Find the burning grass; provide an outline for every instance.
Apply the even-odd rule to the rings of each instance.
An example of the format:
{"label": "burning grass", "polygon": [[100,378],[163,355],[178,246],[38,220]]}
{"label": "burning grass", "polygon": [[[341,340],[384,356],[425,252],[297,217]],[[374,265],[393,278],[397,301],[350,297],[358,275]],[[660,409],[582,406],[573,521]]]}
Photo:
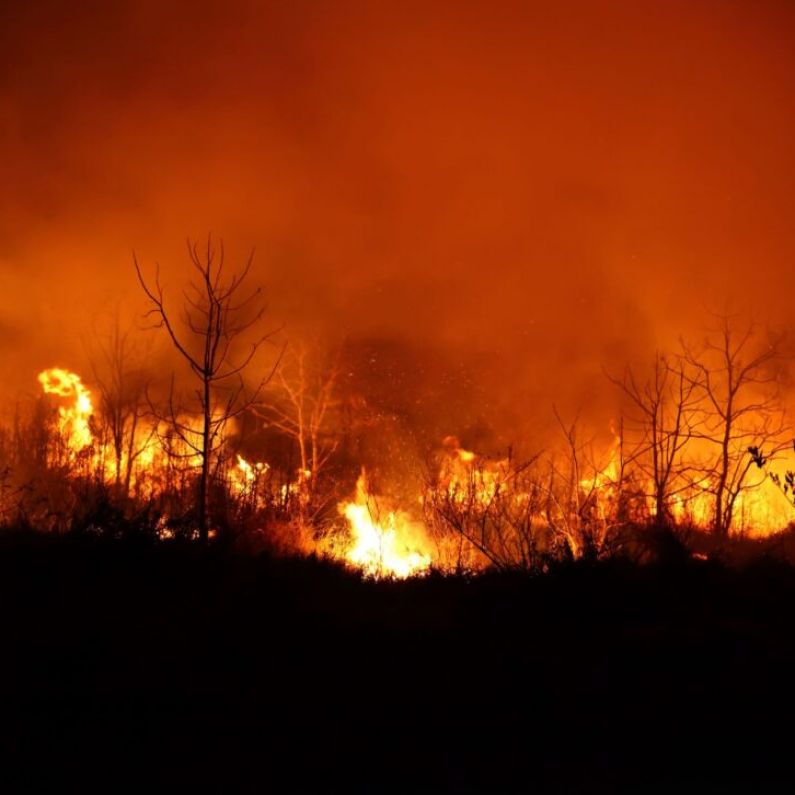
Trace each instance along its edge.
{"label": "burning grass", "polygon": [[[369,578],[406,578],[436,571],[467,574],[489,569],[543,571],[556,561],[624,555],[636,544],[640,527],[715,530],[717,539],[773,536],[788,527],[794,512],[777,473],[765,476],[771,461],[760,452],[727,451],[738,458],[733,470],[707,470],[704,434],[688,430],[686,449],[681,424],[649,443],[646,427],[635,446],[623,424],[613,425],[613,440],[603,452],[579,439],[577,426],[560,423],[563,443],[557,448],[525,458],[485,456],[464,447],[450,435],[425,457],[403,463],[396,479],[376,470],[377,489],[359,461],[337,455],[340,442],[322,423],[302,425],[307,397],[282,378],[299,414],[291,426],[284,408],[274,428],[278,434],[289,430],[302,453],[298,469],[249,441],[246,428],[268,426],[262,412],[227,416],[219,410],[209,421],[214,434],[204,455],[201,418],[171,409],[172,421],[166,421],[140,389],[127,402],[103,389],[99,401],[80,375],[59,367],[38,374],[43,394],[2,433],[0,451],[5,461],[0,499],[4,521],[57,533],[80,527],[99,534],[120,535],[129,527],[163,541],[198,538],[201,523],[196,508],[197,483],[207,461],[209,536],[251,550],[266,548],[288,554],[313,554],[339,561]],[[333,409],[333,380],[319,379],[324,423]],[[665,472],[658,465],[662,454],[668,455]],[[689,406],[680,396],[680,415]],[[696,386],[690,385],[686,394],[690,401]]]}

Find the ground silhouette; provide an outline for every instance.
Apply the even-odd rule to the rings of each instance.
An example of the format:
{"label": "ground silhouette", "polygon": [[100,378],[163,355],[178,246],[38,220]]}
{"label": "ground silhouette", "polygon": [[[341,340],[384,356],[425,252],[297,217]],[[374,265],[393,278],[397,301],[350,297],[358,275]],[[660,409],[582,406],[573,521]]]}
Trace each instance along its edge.
{"label": "ground silhouette", "polygon": [[567,792],[770,791],[791,777],[792,672],[795,665],[795,572],[788,564],[767,559],[739,566],[673,556],[673,562],[642,565],[621,561],[561,565],[542,575],[434,576],[407,582],[363,582],[348,571],[318,560],[279,559],[187,544],[7,532],[0,537],[0,609],[4,642],[0,687],[4,732],[4,791],[36,791],[46,780],[68,791],[102,787],[106,792],[145,786],[151,791],[433,793]]}

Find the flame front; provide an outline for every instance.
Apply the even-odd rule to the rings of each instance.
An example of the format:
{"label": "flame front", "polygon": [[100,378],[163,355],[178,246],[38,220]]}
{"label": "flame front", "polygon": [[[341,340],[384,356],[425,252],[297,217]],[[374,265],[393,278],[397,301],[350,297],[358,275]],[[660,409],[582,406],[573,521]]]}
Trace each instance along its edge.
{"label": "flame front", "polygon": [[68,399],[71,405],[59,406],[59,430],[67,442],[69,449],[76,454],[92,445],[93,437],[89,423],[94,410],[90,392],[83,384],[80,376],[63,368],[52,368],[39,373],[38,379],[45,393]]}
{"label": "flame front", "polygon": [[401,578],[422,574],[429,570],[432,560],[424,528],[401,511],[388,511],[383,521],[373,515],[376,502],[368,492],[366,476],[363,470],[357,482],[355,500],[344,504],[339,508],[347,520],[353,537],[353,543],[345,555],[346,561],[372,577],[391,576]]}
{"label": "flame front", "polygon": [[[571,468],[579,477],[556,471],[553,460],[545,474],[542,461],[536,469],[526,469],[511,458],[491,459],[462,447],[455,435],[444,438],[435,475],[407,501],[413,513],[371,493],[363,469],[357,483],[354,498],[337,506],[348,527],[334,522],[332,534],[318,540],[316,518],[321,515],[311,503],[311,470],[286,471],[225,453],[216,460],[217,481],[236,506],[258,516],[257,527],[280,520],[294,537],[313,539],[296,547],[337,558],[368,576],[405,578],[427,573],[433,565],[442,570],[479,570],[488,565],[508,566],[534,559],[532,555],[554,553],[556,539],[564,539],[571,554],[578,558],[587,544],[601,548],[611,532],[625,524],[642,524],[655,516],[653,484],[644,472],[623,459],[622,439],[616,434],[600,465]],[[57,441],[47,461],[62,472],[65,464],[76,474],[119,485],[119,463],[131,462],[125,486],[132,499],[165,497],[163,504],[176,492],[190,497],[200,458],[196,445],[175,438],[156,420],[138,419],[126,450],[114,453],[101,415],[95,419],[91,392],[78,374],[56,366],[37,375],[44,392],[57,398]],[[785,529],[792,517],[792,503],[764,473],[737,494],[731,532],[760,537]],[[673,523],[709,529],[714,518],[715,488],[709,476],[674,483],[666,508]],[[182,433],[199,435],[197,417],[179,417]],[[160,538],[173,537],[174,531],[165,525],[157,531]]]}

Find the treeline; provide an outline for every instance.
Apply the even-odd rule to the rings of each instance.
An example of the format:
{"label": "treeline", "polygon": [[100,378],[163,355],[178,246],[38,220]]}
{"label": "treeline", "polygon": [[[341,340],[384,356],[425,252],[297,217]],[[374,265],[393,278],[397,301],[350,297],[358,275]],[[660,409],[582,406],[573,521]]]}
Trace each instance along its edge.
{"label": "treeline", "polygon": [[[375,485],[358,495],[377,531],[403,535],[406,554],[420,553],[444,570],[542,568],[552,559],[608,556],[628,547],[640,527],[701,527],[724,539],[733,531],[768,533],[790,523],[791,479],[765,470],[791,444],[783,401],[786,351],[783,340],[737,318],[719,316],[699,344],[682,341],[675,351],[656,353],[648,368],[605,374],[621,405],[609,450],[597,449],[579,423],[554,414],[559,442],[529,456],[484,457],[463,449],[454,437],[428,443],[413,437],[410,425],[357,390],[343,351],[321,343],[286,342],[269,323],[260,289],[248,287],[252,258],[233,271],[226,262],[223,246],[188,244],[192,280],[173,304],[157,273],[148,275],[136,259],[135,270],[149,307],[147,329],[124,329],[118,321],[92,342],[90,392],[76,376],[59,371],[50,394],[19,404],[12,420],[0,430],[0,520],[56,533],[79,529],[105,534],[144,533],[160,538],[211,539],[298,552],[340,552],[354,531],[340,515],[339,504],[350,498],[362,465],[376,469]],[[183,368],[172,373],[153,372],[149,340],[158,334],[173,348]],[[368,377],[389,379],[376,370]]]}

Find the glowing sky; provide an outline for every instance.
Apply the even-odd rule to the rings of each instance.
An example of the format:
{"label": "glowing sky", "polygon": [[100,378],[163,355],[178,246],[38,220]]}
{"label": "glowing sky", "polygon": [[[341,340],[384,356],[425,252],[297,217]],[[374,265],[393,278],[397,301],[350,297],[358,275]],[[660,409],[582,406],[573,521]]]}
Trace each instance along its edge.
{"label": "glowing sky", "polygon": [[132,312],[138,297],[130,259],[134,248],[146,264],[159,260],[175,289],[185,272],[184,237],[222,234],[233,257],[257,246],[257,277],[267,288],[274,317],[296,330],[308,326],[334,337],[370,335],[441,349],[449,359],[486,362],[482,378],[503,385],[513,401],[545,401],[564,388],[586,399],[602,364],[646,355],[655,345],[699,326],[703,309],[730,303],[784,325],[792,318],[789,280],[795,261],[795,5],[787,2],[394,2],[150,2],[5,2],[0,15],[0,370],[8,382],[25,383],[38,368],[66,359],[80,365],[80,337],[95,317],[119,300]]}

